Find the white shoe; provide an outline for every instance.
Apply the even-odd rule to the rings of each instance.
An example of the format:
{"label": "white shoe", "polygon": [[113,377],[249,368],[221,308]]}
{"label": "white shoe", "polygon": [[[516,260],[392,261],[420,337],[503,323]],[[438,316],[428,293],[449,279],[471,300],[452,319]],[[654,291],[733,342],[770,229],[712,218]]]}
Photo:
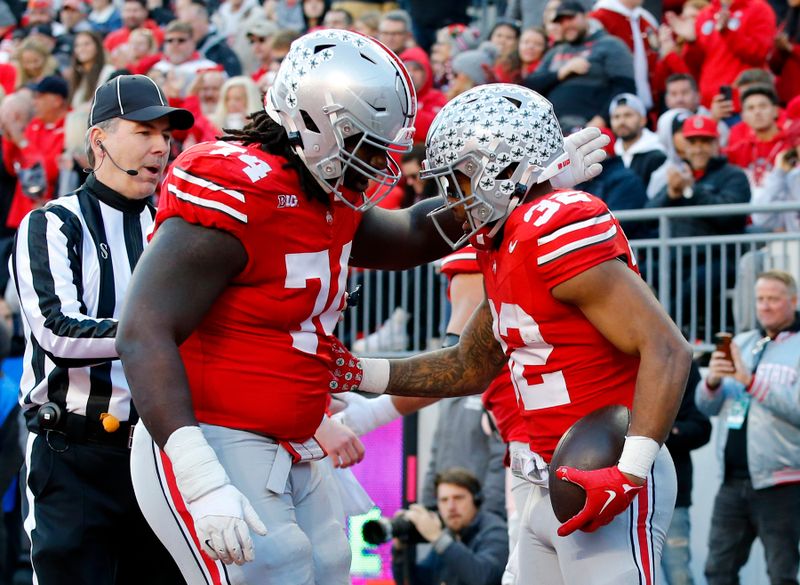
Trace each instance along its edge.
{"label": "white shoe", "polygon": [[375,332],[355,341],[352,348],[353,353],[369,353],[385,351],[402,351],[406,350],[409,340],[407,329],[407,324],[411,316],[408,312],[401,307],[397,307],[391,315]]}

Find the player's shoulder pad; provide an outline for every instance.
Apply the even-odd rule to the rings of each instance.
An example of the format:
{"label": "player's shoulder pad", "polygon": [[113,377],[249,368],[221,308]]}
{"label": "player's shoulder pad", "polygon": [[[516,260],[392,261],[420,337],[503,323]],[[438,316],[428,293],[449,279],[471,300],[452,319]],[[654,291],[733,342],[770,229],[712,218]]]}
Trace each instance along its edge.
{"label": "player's shoulder pad", "polygon": [[166,188],[169,194],[184,202],[225,213],[239,221],[247,223],[248,199],[252,199],[251,208],[266,189],[268,183],[264,180],[271,172],[276,164],[272,156],[255,148],[247,148],[237,144],[222,142],[209,142],[196,145],[183,152],[175,161],[167,177]]}
{"label": "player's shoulder pad", "polygon": [[257,148],[247,147],[234,143],[218,141],[196,144],[183,152],[175,159],[174,166],[198,176],[211,180],[220,179],[231,185],[251,186],[264,178],[272,171],[275,164],[272,156]]}
{"label": "player's shoulder pad", "polygon": [[441,261],[441,273],[450,278],[458,274],[471,273],[479,273],[480,269],[477,259],[477,251],[472,245],[468,245],[444,257]]}

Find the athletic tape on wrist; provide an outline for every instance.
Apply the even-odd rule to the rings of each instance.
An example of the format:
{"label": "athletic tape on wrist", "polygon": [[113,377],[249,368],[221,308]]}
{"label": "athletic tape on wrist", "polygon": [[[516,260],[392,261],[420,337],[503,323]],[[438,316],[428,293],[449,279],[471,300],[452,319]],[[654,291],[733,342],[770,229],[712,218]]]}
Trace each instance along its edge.
{"label": "athletic tape on wrist", "polygon": [[379,394],[384,393],[388,386],[390,374],[390,367],[388,359],[378,358],[360,358],[359,360],[363,373],[363,377],[358,389],[364,392]]}
{"label": "athletic tape on wrist", "polygon": [[190,503],[208,493],[229,483],[229,479],[224,469],[220,463],[213,449],[206,440],[200,428],[196,426],[186,426],[178,429],[172,433],[165,444],[164,451],[170,459],[178,488],[185,501]]}
{"label": "athletic tape on wrist", "polygon": [[645,479],[650,471],[657,455],[661,448],[658,442],[649,437],[641,436],[627,436],[625,441],[622,453],[617,467],[623,472],[640,478]]}

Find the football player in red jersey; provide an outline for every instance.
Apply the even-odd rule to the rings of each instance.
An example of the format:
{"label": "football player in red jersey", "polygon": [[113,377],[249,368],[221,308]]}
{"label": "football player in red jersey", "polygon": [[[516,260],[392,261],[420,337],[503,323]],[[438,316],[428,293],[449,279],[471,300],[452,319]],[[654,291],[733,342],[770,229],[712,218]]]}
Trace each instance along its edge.
{"label": "football player in red jersey", "polygon": [[[245,128],[226,141],[196,145],[179,155],[165,181],[152,240],[136,269],[121,320],[118,346],[144,426],[135,433],[132,457],[133,482],[143,511],[191,583],[241,582],[284,585],[349,584],[350,551],[339,512],[322,468],[314,462],[325,454],[314,438],[327,404],[335,341],[331,336],[344,304],[348,263],[367,268],[403,269],[443,256],[447,248],[427,214],[435,207],[428,201],[404,211],[385,211],[372,205],[398,182],[398,168],[389,155],[411,148],[416,100],[407,72],[394,54],[372,39],[348,31],[326,30],[303,36],[293,44],[265,101],[265,112],[254,114]],[[579,181],[599,172],[592,134],[575,140],[571,180]],[[344,380],[337,390],[348,390],[352,382]],[[364,195],[370,181],[378,187]]]}
{"label": "football player in red jersey", "polygon": [[632,421],[618,465],[588,473],[565,467],[549,471],[586,489],[588,502],[582,511],[559,527],[545,488],[543,497],[529,496],[518,541],[519,584],[653,584],[676,495],[674,466],[663,444],[677,411],[689,371],[691,349],[638,274],[633,253],[616,219],[599,199],[577,190],[555,190],[548,180],[553,164],[563,156],[563,140],[550,103],[535,92],[514,85],[488,85],[473,89],[447,104],[439,113],[428,136],[424,175],[437,180],[446,205],[434,214],[447,238],[446,222],[457,216],[465,231],[452,245],[470,240],[477,248],[488,299],[476,312],[455,347],[402,360],[361,359],[361,390],[411,396],[463,395],[482,391],[504,364],[508,363],[522,416],[527,421],[531,449],[549,462],[559,438],[579,418],[601,407],[619,403],[632,409]]}
{"label": "football player in red jersey", "polygon": [[[507,458],[504,463],[511,468],[510,491],[514,513],[508,518],[509,544],[510,554],[503,583],[512,583],[517,572],[516,549],[520,521],[529,493],[547,485],[547,465],[541,457],[529,449],[528,442],[528,428],[520,413],[508,368],[504,367],[500,373],[483,392],[481,398],[483,405],[492,417],[493,423],[507,450]],[[455,345],[471,315],[484,299],[484,286],[475,248],[469,245],[450,254],[441,260],[441,273],[449,279],[448,294],[451,309],[443,347]],[[356,393],[343,393],[335,395],[346,406],[331,418],[346,425],[361,436],[402,416],[408,415],[436,402],[439,398],[382,395],[374,399],[368,399]],[[452,441],[462,432],[469,434],[471,429],[457,429],[457,422],[448,421]],[[443,422],[441,411],[438,424]]]}

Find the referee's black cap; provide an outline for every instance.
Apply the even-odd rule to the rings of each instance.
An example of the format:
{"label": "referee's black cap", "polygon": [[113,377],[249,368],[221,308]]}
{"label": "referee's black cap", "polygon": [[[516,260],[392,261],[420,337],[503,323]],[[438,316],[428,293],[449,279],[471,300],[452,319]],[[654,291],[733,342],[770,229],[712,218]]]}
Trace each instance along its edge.
{"label": "referee's black cap", "polygon": [[117,117],[132,121],[145,122],[168,116],[171,129],[186,130],[194,125],[194,117],[189,110],[169,106],[165,95],[155,81],[144,75],[120,75],[97,87],[91,107],[88,125],[93,126],[97,123]]}

